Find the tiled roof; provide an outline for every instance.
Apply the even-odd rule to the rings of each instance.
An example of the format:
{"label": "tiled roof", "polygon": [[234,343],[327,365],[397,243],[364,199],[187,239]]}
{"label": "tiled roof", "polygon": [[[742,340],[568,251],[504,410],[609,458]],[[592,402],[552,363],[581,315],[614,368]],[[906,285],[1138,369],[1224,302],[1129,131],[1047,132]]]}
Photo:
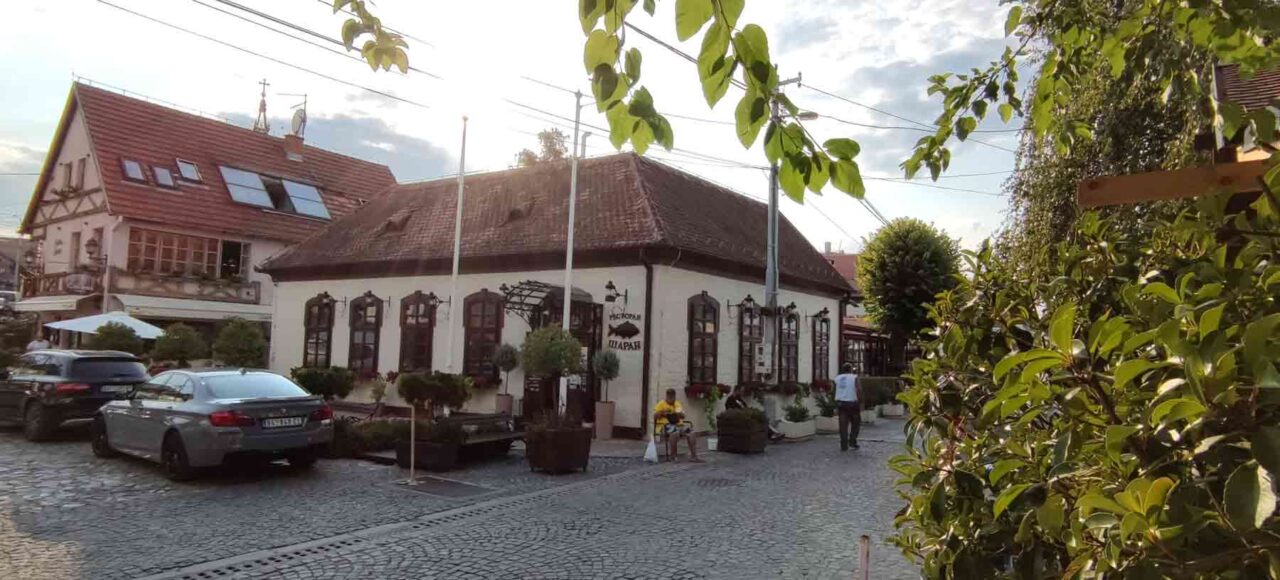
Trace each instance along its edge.
{"label": "tiled roof", "polygon": [[[767,207],[760,202],[648,159],[628,153],[582,160],[580,164],[575,234],[575,256],[641,248],[670,251],[690,264],[696,258],[709,267],[764,273]],[[386,272],[425,271],[428,262],[437,264],[451,258],[457,185],[456,178],[397,186],[378,199],[268,262],[263,269],[277,276],[339,277],[359,265],[372,274],[382,266]],[[463,218],[462,254],[464,259],[515,259],[529,255],[563,254],[566,236],[570,166],[567,161],[530,167],[467,176]],[[788,278],[837,293],[851,290],[827,260],[784,218],[780,226],[781,271],[785,288]]]}
{"label": "tiled roof", "polygon": [[1280,68],[1267,71],[1259,71],[1249,76],[1242,75],[1238,65],[1218,65],[1216,69],[1218,99],[1239,105],[1250,111],[1267,107],[1280,97]]}
{"label": "tiled roof", "polygon": [[860,293],[857,280],[858,264],[859,254],[836,253],[824,253],[823,257],[828,260],[840,275],[843,278],[854,288],[855,293]]}
{"label": "tiled roof", "polygon": [[[225,165],[316,185],[320,190],[329,212],[336,219],[349,213],[359,205],[359,199],[372,199],[396,183],[388,167],[311,147],[304,147],[302,162],[287,160],[282,139],[77,82],[73,87],[73,105],[81,108],[97,162],[101,169],[110,213],[128,218],[217,233],[296,242],[325,226],[328,222],[236,203],[232,200],[217,166]],[[176,190],[124,180],[121,159],[132,159],[142,163],[150,181],[152,165],[170,168],[178,176],[175,158],[197,163],[203,183],[190,184],[180,181]]]}

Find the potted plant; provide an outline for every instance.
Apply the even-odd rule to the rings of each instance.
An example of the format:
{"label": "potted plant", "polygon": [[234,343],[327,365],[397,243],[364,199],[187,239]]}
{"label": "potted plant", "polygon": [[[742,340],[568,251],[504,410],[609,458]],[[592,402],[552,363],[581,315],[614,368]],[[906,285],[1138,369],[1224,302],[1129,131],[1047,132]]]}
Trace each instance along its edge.
{"label": "potted plant", "polygon": [[836,415],[837,406],[833,394],[826,392],[820,392],[814,395],[815,404],[818,408],[818,415],[815,419],[815,426],[818,433],[834,433],[838,432],[838,419]]}
{"label": "potted plant", "polygon": [[603,382],[604,389],[601,399],[595,403],[595,437],[601,439],[611,439],[614,422],[615,403],[609,399],[609,383],[618,377],[620,368],[620,361],[618,355],[612,350],[601,350],[595,354],[591,362],[595,376]]}
{"label": "potted plant", "polygon": [[445,407],[460,407],[470,396],[470,381],[468,377],[436,371],[430,374],[422,373],[404,373],[399,376],[397,388],[398,394],[411,408],[411,423],[409,443],[409,484],[414,484],[415,463],[418,455],[416,448],[417,436],[416,432],[417,412],[421,410],[425,411],[425,424],[430,425],[433,421],[435,409]]}
{"label": "potted plant", "polygon": [[323,397],[327,401],[331,401],[335,398],[344,398],[351,393],[355,384],[355,375],[353,371],[342,367],[294,367],[290,373],[293,380],[309,393]]}
{"label": "potted plant", "polygon": [[808,408],[802,405],[794,404],[784,407],[784,418],[779,424],[779,430],[787,440],[802,440],[810,438],[816,433],[816,426]]}
{"label": "potted plant", "polygon": [[493,362],[504,375],[502,382],[502,393],[495,395],[495,405],[497,413],[512,415],[514,398],[508,393],[509,377],[510,372],[519,366],[520,353],[517,348],[509,344],[503,344],[496,348],[493,357]]}
{"label": "potted plant", "polygon": [[745,409],[729,409],[718,415],[716,432],[718,441],[718,451],[737,453],[760,453],[764,451],[768,441],[768,420],[761,410],[753,408]]}
{"label": "potted plant", "polygon": [[[526,430],[526,456],[531,469],[557,473],[586,468],[589,460],[592,429],[583,426],[578,415],[557,409],[542,414]],[[528,334],[522,350],[522,365],[527,375],[547,377],[549,384],[556,384],[561,376],[581,372],[581,345],[571,334],[559,327],[545,327]]]}
{"label": "potted plant", "polygon": [[466,438],[465,432],[460,425],[451,421],[439,421],[422,425],[412,430],[415,441],[411,446],[408,436],[397,442],[396,449],[397,462],[400,467],[409,467],[415,465],[429,471],[439,472],[453,469],[457,464],[459,448]]}

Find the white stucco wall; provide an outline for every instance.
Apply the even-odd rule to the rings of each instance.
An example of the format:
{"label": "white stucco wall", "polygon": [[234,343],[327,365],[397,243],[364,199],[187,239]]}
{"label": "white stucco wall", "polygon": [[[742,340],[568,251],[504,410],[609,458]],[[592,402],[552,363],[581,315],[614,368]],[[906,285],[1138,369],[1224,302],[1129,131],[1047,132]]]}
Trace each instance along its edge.
{"label": "white stucco wall", "polygon": [[[276,283],[273,313],[270,369],[286,374],[302,363],[304,307],[306,300],[326,291],[337,301],[331,353],[332,365],[347,366],[350,342],[350,313],[345,304],[370,290],[386,302],[379,340],[378,369],[383,372],[399,369],[400,345],[399,307],[401,299],[419,290],[425,293],[434,293],[443,300],[450,298],[450,277],[446,275]],[[513,285],[525,280],[536,280],[559,286],[563,283],[563,270],[463,275],[459,277],[455,317],[450,315],[450,305],[442,304],[438,310],[433,347],[433,369],[448,369],[447,346],[450,325],[454,326],[453,351],[454,369],[462,369],[464,333],[461,309],[466,296],[484,289],[496,292],[502,284]],[[627,291],[627,304],[604,305],[606,323],[610,314],[623,311],[643,314],[645,279],[644,268],[640,266],[623,267],[574,269],[573,285],[591,294],[596,303],[604,303],[605,285],[612,280],[620,292]],[[620,362],[620,377],[609,385],[609,395],[617,404],[615,425],[638,427],[643,355],[643,350],[618,351]],[[504,320],[502,342],[519,346],[530,329],[526,321],[509,314]],[[501,388],[477,392],[465,407],[468,411],[491,412],[496,408],[495,395]],[[509,376],[508,393],[520,400],[523,396],[524,373],[518,368]],[[608,349],[609,337],[604,336],[603,345]]]}
{"label": "white stucco wall", "polygon": [[[688,299],[705,291],[720,304],[720,321],[718,341],[717,374],[719,383],[734,386],[738,381],[738,311],[727,306],[739,303],[749,295],[763,305],[763,282],[749,282],[667,266],[655,266],[653,317],[655,339],[651,365],[652,383],[650,393],[649,410],[664,396],[666,388],[675,388],[679,398],[698,431],[707,429],[703,402],[699,401],[690,402],[685,397],[683,387],[687,386],[688,342],[687,317]],[[789,289],[784,286],[779,291],[779,304],[784,306],[794,302],[799,316],[798,382],[809,383],[812,379],[813,331],[811,317],[826,307],[832,320],[828,370],[830,378],[836,376],[838,339],[838,299]]]}
{"label": "white stucco wall", "polygon": [[[652,337],[645,336],[645,270],[643,266],[579,269],[574,272],[574,286],[591,293],[596,303],[604,303],[606,282],[612,281],[628,297],[604,305],[604,346],[617,352],[621,361],[620,377],[609,385],[609,398],[616,403],[615,424],[622,427],[640,427],[642,414],[642,382],[644,343],[652,343],[648,413],[669,387],[676,389],[682,401],[687,380],[687,299],[705,290],[721,304],[718,368],[719,383],[737,384],[738,348],[736,310],[731,313],[726,305],[742,301],[748,294],[762,301],[762,284],[660,265],[654,267]],[[433,292],[442,299],[449,298],[449,276],[410,277],[290,282],[277,283],[273,314],[270,368],[283,374],[302,363],[304,302],[325,291],[337,301],[331,353],[334,366],[347,366],[350,342],[349,312],[346,303],[370,290],[387,302],[380,335],[378,369],[383,372],[398,369],[400,345],[399,310],[400,300],[414,291]],[[829,374],[835,376],[838,333],[835,318],[838,299],[782,288],[780,304],[795,302],[800,316],[799,356],[799,382],[809,382],[812,377],[812,329],[809,317],[826,307],[832,316]],[[503,283],[510,285],[529,279],[560,285],[564,279],[562,270],[464,275],[459,277],[458,308],[466,296],[485,288],[496,292]],[[456,369],[461,367],[464,336],[462,320],[450,321],[447,305],[441,305],[434,336],[433,369],[447,369],[446,344],[450,324],[455,325],[453,354]],[[504,321],[502,342],[519,346],[530,327],[520,318],[509,314]],[[491,413],[495,408],[494,389],[477,393],[465,410]],[[641,335],[627,339],[609,335],[608,328],[629,321],[641,330]],[[699,430],[707,429],[701,402],[685,403],[689,415]],[[509,393],[521,400],[524,375],[519,368],[510,375]],[[393,396],[386,402],[400,404]]]}
{"label": "white stucco wall", "polygon": [[[53,221],[46,223],[40,218],[44,213],[38,212],[33,227],[33,238],[43,239],[42,254],[45,272],[52,273],[74,271],[74,265],[70,263],[73,254],[71,242],[74,233],[80,232],[80,260],[83,264],[88,258],[83,246],[93,235],[94,228],[108,228],[112,219],[104,212],[97,213],[59,221],[62,211],[54,212]],[[41,205],[57,205],[62,198],[53,191],[64,189],[63,166],[69,163],[73,171],[72,184],[76,183],[75,173],[78,160],[85,159],[85,166],[82,191],[91,191],[102,187],[96,159],[92,154],[87,131],[80,111],[76,111],[72,116],[56,158],[51,164],[51,176],[43,191],[38,192]],[[101,203],[101,193],[90,194],[94,203]],[[73,202],[68,207],[79,206]],[[90,207],[86,202],[82,207]]]}

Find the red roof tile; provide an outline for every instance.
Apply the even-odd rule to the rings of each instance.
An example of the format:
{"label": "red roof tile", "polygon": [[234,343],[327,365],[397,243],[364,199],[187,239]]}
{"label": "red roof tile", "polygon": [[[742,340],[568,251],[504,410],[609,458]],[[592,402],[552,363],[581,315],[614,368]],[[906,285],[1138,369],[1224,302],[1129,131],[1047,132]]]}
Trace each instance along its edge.
{"label": "red roof tile", "polygon": [[1218,99],[1239,105],[1248,110],[1261,109],[1271,105],[1273,101],[1280,98],[1280,68],[1267,71],[1259,71],[1249,76],[1242,75],[1238,65],[1218,65],[1216,69]]}
{"label": "red roof tile", "polygon": [[[359,206],[359,199],[372,199],[396,183],[388,167],[311,147],[305,147],[302,162],[286,160],[282,138],[264,134],[216,120],[205,118],[76,82],[72,90],[73,105],[82,109],[94,153],[102,174],[110,213],[128,218],[233,235],[297,242],[330,222],[241,204],[232,200],[217,166],[226,165],[317,185],[331,215],[337,220]],[[142,162],[151,179],[150,166],[168,167],[177,176],[176,158],[197,163],[204,183],[196,185],[181,183],[176,191],[123,180],[122,158]]]}
{"label": "red roof tile", "polygon": [[[669,250],[689,263],[699,257],[707,267],[764,273],[767,206],[757,201],[662,164],[629,153],[587,159],[580,162],[575,234],[575,255],[641,248]],[[263,269],[277,276],[341,277],[351,275],[351,267],[361,265],[368,271],[424,272],[428,262],[438,264],[451,258],[457,182],[455,178],[399,186],[267,263]],[[463,223],[462,258],[503,258],[564,253],[570,171],[568,161],[530,167],[467,176]],[[810,243],[784,217],[780,226],[781,269],[784,287],[790,278],[840,294],[851,288]]]}
{"label": "red roof tile", "polygon": [[860,293],[857,280],[858,264],[859,254],[833,253],[824,253],[823,257],[828,260],[840,275],[843,278],[854,288],[855,293]]}

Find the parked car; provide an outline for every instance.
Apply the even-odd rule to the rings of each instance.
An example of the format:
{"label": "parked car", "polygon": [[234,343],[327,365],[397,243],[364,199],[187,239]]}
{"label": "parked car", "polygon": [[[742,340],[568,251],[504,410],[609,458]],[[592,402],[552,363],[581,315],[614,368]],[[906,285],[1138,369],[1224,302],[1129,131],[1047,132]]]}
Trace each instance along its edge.
{"label": "parked car", "polygon": [[120,452],[160,463],[167,477],[178,482],[193,477],[200,468],[220,465],[227,459],[239,457],[275,459],[284,458],[293,466],[307,469],[315,463],[322,448],[330,443],[333,437],[332,410],[321,397],[311,395],[289,379],[271,372],[239,369],[202,369],[165,372],[138,386],[126,399],[107,403],[94,418],[92,426],[92,450],[98,457],[110,457]]}
{"label": "parked car", "polygon": [[27,440],[35,441],[47,439],[65,421],[91,419],[103,404],[123,397],[149,378],[143,363],[133,355],[123,352],[48,349],[29,352],[20,356],[16,365],[0,372],[0,421],[22,422]]}

